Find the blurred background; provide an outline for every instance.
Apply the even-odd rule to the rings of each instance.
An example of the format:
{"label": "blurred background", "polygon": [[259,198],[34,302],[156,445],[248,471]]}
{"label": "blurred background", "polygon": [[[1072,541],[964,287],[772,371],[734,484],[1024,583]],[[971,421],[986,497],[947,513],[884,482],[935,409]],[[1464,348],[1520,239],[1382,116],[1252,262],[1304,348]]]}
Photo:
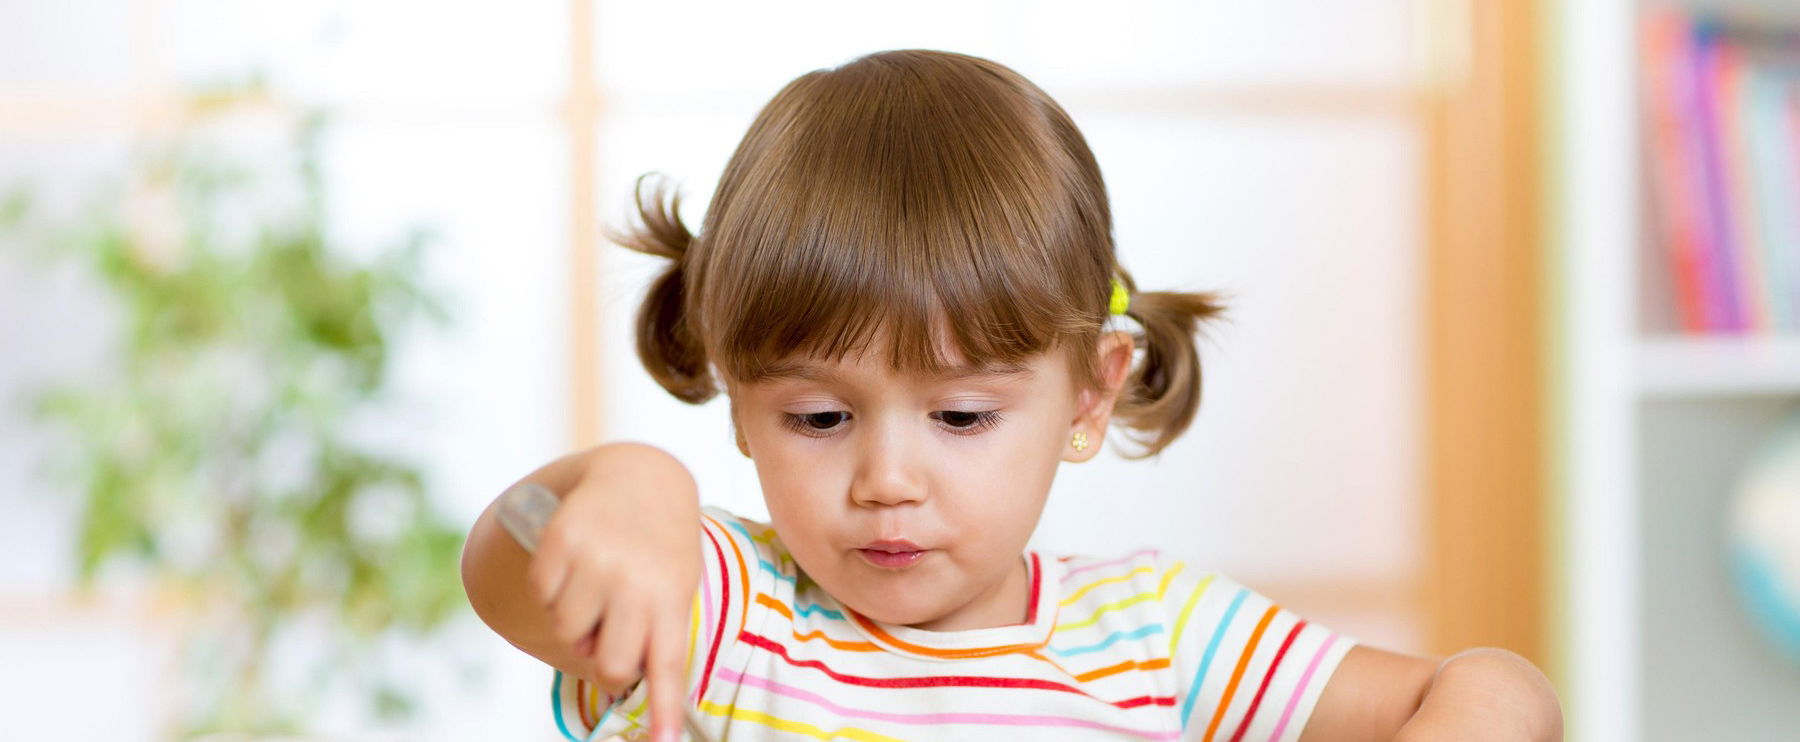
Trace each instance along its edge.
{"label": "blurred background", "polygon": [[1150,545],[1230,575],[1309,618],[1391,651],[1445,655],[1470,646],[1503,646],[1534,660],[1559,687],[1571,740],[1791,739],[1800,718],[1800,305],[1800,10],[1784,0],[1173,0],[1096,3],[961,0],[913,3],[532,1],[511,3],[0,0],[0,617],[0,739],[559,739],[546,703],[551,671],[490,633],[468,610],[456,570],[463,537],[480,510],[508,484],[565,452],[620,438],[654,442],[689,464],[707,502],[764,519],[753,466],[731,444],[723,399],[691,408],[656,387],[632,353],[631,318],[658,263],[602,242],[600,224],[625,225],[632,181],[655,169],[680,183],[686,223],[697,229],[724,163],[760,106],[792,77],[887,48],[937,48],[985,56],[1018,70],[1063,104],[1084,132],[1108,180],[1120,256],[1146,289],[1228,290],[1232,317],[1205,334],[1205,402],[1191,431],[1153,462],[1103,457],[1062,470],[1036,537],[1038,547],[1103,554]]}

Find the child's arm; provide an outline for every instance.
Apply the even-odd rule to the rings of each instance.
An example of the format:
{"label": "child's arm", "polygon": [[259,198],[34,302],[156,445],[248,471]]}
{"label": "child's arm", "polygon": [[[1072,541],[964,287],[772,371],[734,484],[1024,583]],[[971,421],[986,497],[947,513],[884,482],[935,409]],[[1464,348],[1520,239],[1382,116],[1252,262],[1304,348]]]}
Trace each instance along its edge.
{"label": "child's arm", "polygon": [[1411,656],[1358,645],[1350,650],[1326,686],[1300,738],[1301,742],[1352,740],[1489,740],[1560,741],[1562,737],[1562,713],[1554,689],[1538,669],[1517,654],[1496,648],[1473,648],[1443,660]]}
{"label": "child's arm", "polygon": [[499,523],[492,504],[475,522],[463,552],[462,573],[466,592],[479,618],[517,648],[572,676],[586,678],[611,694],[628,688],[642,678],[651,684],[651,721],[656,730],[673,732],[678,723],[690,606],[700,581],[700,519],[696,484],[681,463],[658,448],[634,443],[613,443],[566,455],[522,478],[550,489],[563,501],[541,534],[535,556],[525,551]]}

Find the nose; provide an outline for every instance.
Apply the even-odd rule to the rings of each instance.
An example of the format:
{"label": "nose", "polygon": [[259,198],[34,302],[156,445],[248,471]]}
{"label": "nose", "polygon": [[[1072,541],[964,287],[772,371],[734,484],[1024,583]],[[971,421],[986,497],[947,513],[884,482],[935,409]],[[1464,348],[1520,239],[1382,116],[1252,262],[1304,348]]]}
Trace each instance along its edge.
{"label": "nose", "polygon": [[926,484],[920,460],[921,448],[914,431],[907,430],[905,425],[896,423],[864,426],[865,435],[858,449],[859,462],[850,495],[855,504],[867,507],[896,505],[925,500]]}

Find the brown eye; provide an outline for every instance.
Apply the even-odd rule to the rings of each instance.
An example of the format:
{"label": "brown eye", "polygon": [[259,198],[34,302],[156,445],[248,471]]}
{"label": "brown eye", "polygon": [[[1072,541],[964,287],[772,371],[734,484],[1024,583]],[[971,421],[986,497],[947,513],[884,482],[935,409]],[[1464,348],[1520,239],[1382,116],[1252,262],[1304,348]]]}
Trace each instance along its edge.
{"label": "brown eye", "polygon": [[972,434],[992,428],[1000,422],[1001,417],[998,411],[969,411],[945,410],[934,414],[952,432],[960,434]]}
{"label": "brown eye", "polygon": [[788,428],[807,435],[819,436],[837,428],[842,421],[848,418],[848,413],[843,411],[829,411],[816,413],[798,414],[784,414],[783,419],[784,423]]}

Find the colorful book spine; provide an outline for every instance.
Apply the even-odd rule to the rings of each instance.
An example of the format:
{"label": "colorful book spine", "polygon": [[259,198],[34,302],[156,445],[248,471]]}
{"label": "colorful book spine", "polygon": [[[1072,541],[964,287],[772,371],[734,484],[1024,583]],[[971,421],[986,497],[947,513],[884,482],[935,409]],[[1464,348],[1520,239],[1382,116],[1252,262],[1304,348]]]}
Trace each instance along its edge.
{"label": "colorful book spine", "polygon": [[1729,222],[1730,248],[1735,271],[1731,278],[1737,294],[1740,329],[1762,333],[1771,329],[1770,300],[1766,290],[1765,252],[1767,241],[1762,229],[1750,130],[1753,103],[1750,99],[1751,78],[1755,75],[1747,56],[1751,53],[1737,43],[1721,44],[1717,51],[1716,90],[1719,97],[1717,111],[1720,136],[1720,157],[1724,179],[1726,218]]}
{"label": "colorful book spine", "polygon": [[[1796,74],[1788,75],[1789,80],[1786,111],[1791,135],[1788,139],[1792,145],[1788,151],[1791,155],[1789,172],[1793,177],[1787,181],[1791,187],[1787,197],[1783,199],[1788,213],[1800,222],[1800,82],[1800,69]],[[1800,331],[1800,227],[1796,227],[1796,240],[1789,243],[1786,262],[1788,281],[1794,314],[1790,317],[1792,330]]]}
{"label": "colorful book spine", "polygon": [[1791,124],[1800,113],[1800,17],[1784,25],[1765,25],[1765,50],[1769,59],[1762,65],[1763,95],[1757,104],[1763,132],[1757,158],[1766,170],[1767,191],[1762,201],[1764,211],[1770,215],[1770,239],[1766,271],[1775,331],[1787,333],[1800,332],[1800,135],[1800,131]]}
{"label": "colorful book spine", "polygon": [[1695,87],[1694,106],[1688,115],[1696,122],[1699,135],[1699,176],[1704,196],[1696,212],[1700,217],[1701,251],[1709,256],[1710,273],[1707,277],[1713,303],[1707,307],[1708,325],[1713,330],[1736,331],[1745,328],[1734,278],[1738,274],[1733,245],[1735,241],[1728,202],[1727,178],[1722,155],[1719,103],[1721,28],[1717,20],[1701,17],[1691,24],[1694,41],[1694,63],[1691,69]]}
{"label": "colorful book spine", "polygon": [[1758,276],[1767,304],[1770,330],[1782,331],[1800,330],[1800,315],[1795,305],[1795,293],[1800,287],[1793,282],[1795,271],[1793,264],[1800,254],[1800,188],[1800,169],[1789,134],[1790,79],[1774,68],[1758,67],[1747,78],[1746,116],[1749,124],[1749,151],[1755,154],[1750,164],[1756,174],[1754,203],[1760,228],[1762,252],[1762,273]]}
{"label": "colorful book spine", "polygon": [[1640,44],[1647,164],[1658,253],[1665,256],[1679,327],[1689,333],[1800,333],[1800,16],[1772,22],[1769,16],[1688,12],[1664,7],[1646,7],[1641,17]]}
{"label": "colorful book spine", "polygon": [[1687,156],[1698,149],[1698,135],[1690,114],[1693,89],[1687,72],[1692,46],[1685,16],[1668,9],[1646,9],[1642,29],[1643,89],[1647,107],[1649,170],[1655,196],[1660,238],[1670,262],[1678,319],[1685,332],[1702,332],[1712,326],[1706,311],[1711,303],[1708,256],[1701,251],[1700,222],[1695,212],[1702,200],[1696,160]]}

